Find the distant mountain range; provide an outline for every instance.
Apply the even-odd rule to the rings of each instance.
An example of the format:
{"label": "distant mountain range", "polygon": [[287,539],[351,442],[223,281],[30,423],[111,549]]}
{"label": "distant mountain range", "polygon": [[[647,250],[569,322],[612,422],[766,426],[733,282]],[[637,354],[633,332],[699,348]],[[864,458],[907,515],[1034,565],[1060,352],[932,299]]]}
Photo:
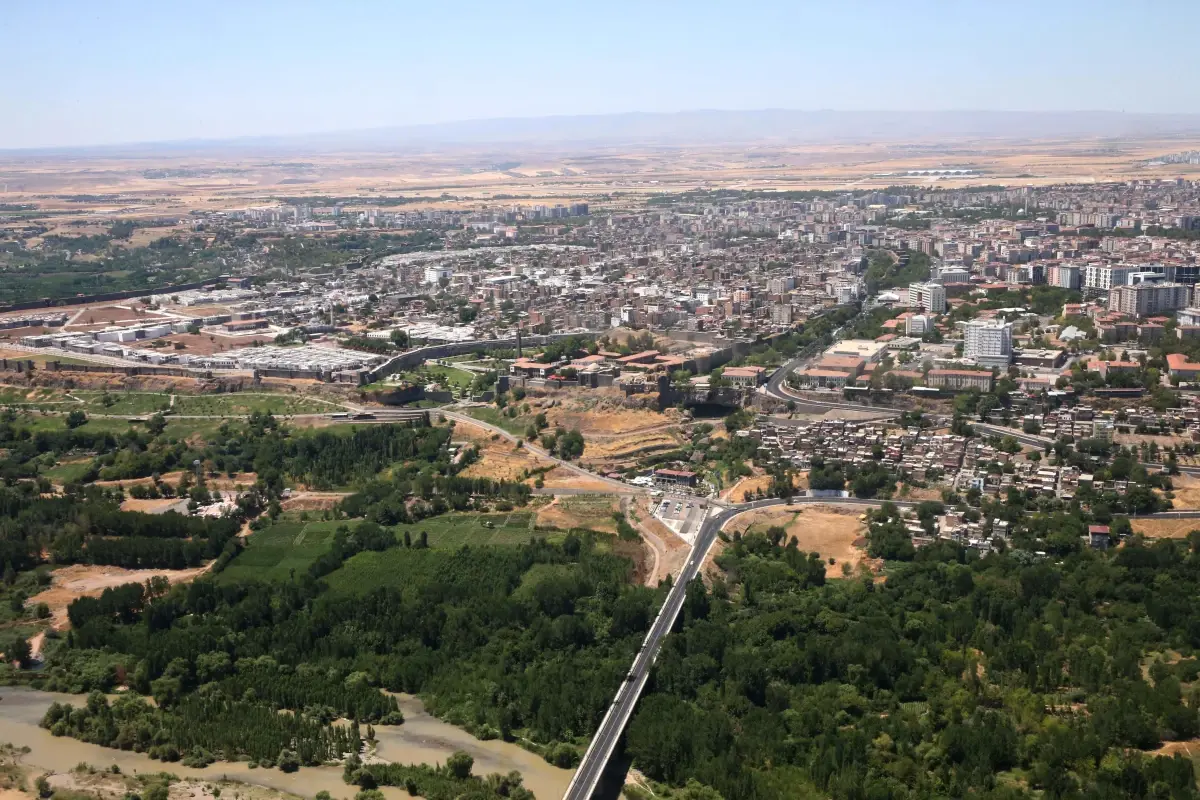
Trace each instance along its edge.
{"label": "distant mountain range", "polygon": [[117,152],[131,150],[196,150],[249,149],[269,151],[404,150],[496,145],[573,146],[764,144],[826,143],[840,141],[927,142],[969,138],[1025,139],[1067,137],[1137,137],[1200,134],[1200,114],[1130,114],[1108,111],[1055,112],[999,111],[813,111],[768,109],[751,111],[703,110],[669,113],[631,113],[472,120],[311,134],[135,144],[85,148],[54,148],[56,152]]}

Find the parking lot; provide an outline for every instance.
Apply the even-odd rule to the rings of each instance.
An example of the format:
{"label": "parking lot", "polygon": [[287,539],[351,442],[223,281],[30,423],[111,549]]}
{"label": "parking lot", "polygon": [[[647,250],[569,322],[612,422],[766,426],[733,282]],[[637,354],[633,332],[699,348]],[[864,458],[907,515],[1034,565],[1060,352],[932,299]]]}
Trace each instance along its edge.
{"label": "parking lot", "polygon": [[678,494],[667,494],[655,500],[654,513],[666,526],[690,543],[698,530],[707,512],[707,500],[692,495]]}

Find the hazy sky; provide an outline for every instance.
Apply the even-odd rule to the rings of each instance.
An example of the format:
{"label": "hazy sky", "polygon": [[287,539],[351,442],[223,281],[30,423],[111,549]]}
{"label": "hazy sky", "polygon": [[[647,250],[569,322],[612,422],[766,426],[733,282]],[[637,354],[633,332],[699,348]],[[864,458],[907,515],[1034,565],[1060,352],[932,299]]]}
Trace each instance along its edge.
{"label": "hazy sky", "polygon": [[215,0],[194,3],[75,0],[0,0],[0,149],[328,131],[491,117],[707,109],[976,109],[1200,112],[1200,60],[1195,47],[1195,0],[993,2],[986,0],[868,2],[864,0],[685,2],[656,1],[480,3],[457,0],[410,2]]}

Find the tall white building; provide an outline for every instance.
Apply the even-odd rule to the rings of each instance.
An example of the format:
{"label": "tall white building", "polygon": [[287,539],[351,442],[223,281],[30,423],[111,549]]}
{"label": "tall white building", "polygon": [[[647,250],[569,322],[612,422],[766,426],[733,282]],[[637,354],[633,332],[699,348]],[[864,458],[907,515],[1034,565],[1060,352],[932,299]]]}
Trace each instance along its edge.
{"label": "tall white building", "polygon": [[930,330],[932,326],[932,322],[930,317],[922,314],[915,314],[907,318],[906,329],[907,336],[922,336]]}
{"label": "tall white building", "polygon": [[1130,277],[1139,273],[1157,273],[1163,276],[1163,280],[1173,281],[1175,276],[1175,267],[1171,265],[1156,264],[1126,265],[1087,264],[1083,269],[1083,287],[1090,290],[1106,292],[1115,287],[1131,284]]}
{"label": "tall white building", "polygon": [[964,357],[970,359],[983,366],[1007,368],[1012,359],[1012,324],[998,320],[973,320],[964,325]]}
{"label": "tall white building", "polygon": [[451,268],[433,266],[425,268],[424,277],[424,284],[434,286],[439,284],[440,280],[444,278],[448,280],[452,278],[454,273]]}
{"label": "tall white building", "polygon": [[908,291],[908,306],[912,308],[919,308],[925,311],[936,314],[945,313],[947,305],[945,287],[939,284],[930,282],[928,283],[918,283],[910,284]]}

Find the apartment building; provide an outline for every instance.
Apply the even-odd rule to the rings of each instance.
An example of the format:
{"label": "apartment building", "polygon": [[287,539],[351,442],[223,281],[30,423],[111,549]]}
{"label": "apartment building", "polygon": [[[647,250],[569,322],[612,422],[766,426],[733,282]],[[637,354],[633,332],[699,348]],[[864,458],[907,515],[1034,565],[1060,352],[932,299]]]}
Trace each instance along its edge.
{"label": "apartment building", "polygon": [[964,357],[970,359],[983,366],[1003,368],[1007,368],[1012,358],[1012,324],[998,320],[973,320],[964,324]]}
{"label": "apartment building", "polygon": [[930,330],[932,326],[932,321],[929,316],[922,314],[913,314],[906,319],[906,333],[910,336],[922,336]]}
{"label": "apartment building", "polygon": [[1083,267],[1083,285],[1085,289],[1101,292],[1106,292],[1117,286],[1129,285],[1130,277],[1136,273],[1156,273],[1163,276],[1163,280],[1173,281],[1175,276],[1175,269],[1174,265],[1154,264],[1125,264],[1121,265],[1099,264],[1088,264]]}
{"label": "apartment building", "polygon": [[1063,264],[1050,267],[1047,274],[1047,283],[1055,287],[1076,290],[1080,288],[1083,280],[1080,267],[1076,265]]}
{"label": "apartment building", "polygon": [[1108,302],[1109,310],[1137,317],[1149,316],[1163,312],[1186,308],[1191,302],[1191,287],[1177,283],[1141,281],[1135,284],[1115,287],[1109,292]]}
{"label": "apartment building", "polygon": [[928,372],[926,378],[927,384],[932,387],[954,390],[970,390],[974,389],[984,392],[992,391],[993,379],[991,372],[983,371],[943,369],[935,369]]}
{"label": "apartment building", "polygon": [[912,308],[918,308],[924,311],[935,314],[945,313],[947,305],[945,287],[937,283],[928,282],[910,284],[908,291],[908,306]]}

